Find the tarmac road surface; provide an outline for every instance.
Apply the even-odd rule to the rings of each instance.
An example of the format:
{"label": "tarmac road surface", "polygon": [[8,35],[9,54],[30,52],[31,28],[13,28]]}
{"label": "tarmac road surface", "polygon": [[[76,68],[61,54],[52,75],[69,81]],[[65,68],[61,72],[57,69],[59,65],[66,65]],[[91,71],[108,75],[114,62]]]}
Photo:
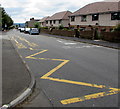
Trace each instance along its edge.
{"label": "tarmac road surface", "polygon": [[23,107],[118,107],[118,92],[119,94],[118,85],[118,50],[110,48],[94,45],[77,42],[73,41],[50,37],[46,35],[32,35],[21,33],[16,30],[9,32],[9,36],[11,39],[15,47],[19,53],[26,62],[35,76],[37,83],[36,89],[37,91],[36,97],[28,103],[23,104]]}

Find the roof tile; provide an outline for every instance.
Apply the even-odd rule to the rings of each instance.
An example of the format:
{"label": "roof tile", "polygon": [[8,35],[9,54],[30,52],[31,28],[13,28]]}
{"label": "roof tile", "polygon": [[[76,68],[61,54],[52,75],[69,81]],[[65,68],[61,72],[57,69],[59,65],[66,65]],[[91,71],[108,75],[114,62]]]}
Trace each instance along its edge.
{"label": "roof tile", "polygon": [[47,19],[48,20],[58,20],[65,19],[69,19],[68,15],[69,17],[72,13],[69,11],[62,11],[64,12],[60,12],[56,13]]}
{"label": "roof tile", "polygon": [[82,15],[89,14],[98,13],[109,12],[120,11],[120,9],[118,3],[120,3],[120,2],[97,2],[95,3],[89,4],[78,10],[71,15],[71,16],[78,15]]}

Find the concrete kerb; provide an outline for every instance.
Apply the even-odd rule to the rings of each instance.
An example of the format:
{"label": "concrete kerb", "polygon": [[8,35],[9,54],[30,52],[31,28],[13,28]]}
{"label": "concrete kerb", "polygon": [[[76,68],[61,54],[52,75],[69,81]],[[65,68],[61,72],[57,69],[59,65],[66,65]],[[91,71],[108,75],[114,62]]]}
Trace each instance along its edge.
{"label": "concrete kerb", "polygon": [[[112,46],[103,45],[103,44],[96,44],[97,43],[85,42],[85,41],[75,40],[75,39],[67,39],[67,38],[63,38],[63,37],[55,37],[55,38],[65,39],[65,40],[76,41],[77,42],[87,43],[87,44],[98,45],[98,46],[103,46],[103,47],[112,48],[112,49],[120,49],[119,47],[112,47]],[[43,32],[41,35],[47,35],[48,37],[54,37],[54,35],[44,34]],[[55,35],[56,36],[56,35]]]}
{"label": "concrete kerb", "polygon": [[[21,55],[19,55],[18,50],[14,47],[16,51],[19,56],[21,59],[23,63],[26,67],[28,71],[29,72],[31,77],[31,81],[27,89],[22,93],[21,94],[20,96],[19,96],[8,104],[4,104],[1,108],[0,106],[0,109],[7,109],[13,107],[14,107],[19,104],[21,103],[26,99],[32,94],[33,90],[35,87],[36,82],[33,74],[29,67],[24,60],[23,60]],[[13,43],[11,44],[14,46]],[[12,42],[12,41],[11,40],[11,42]]]}

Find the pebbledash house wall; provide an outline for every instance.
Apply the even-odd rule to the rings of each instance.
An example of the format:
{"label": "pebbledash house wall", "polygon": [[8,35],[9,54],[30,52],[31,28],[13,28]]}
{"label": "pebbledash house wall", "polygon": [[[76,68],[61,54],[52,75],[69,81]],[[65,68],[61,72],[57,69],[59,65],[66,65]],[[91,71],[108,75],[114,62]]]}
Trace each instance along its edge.
{"label": "pebbledash house wall", "polygon": [[51,25],[49,20],[48,22],[49,23],[45,25],[48,27],[51,27],[49,26],[53,25],[53,27],[60,27],[58,26],[63,25],[63,27],[68,27],[69,21],[70,20],[66,20],[62,19],[60,24],[59,21],[60,20],[55,20],[55,24],[54,25],[54,21],[53,19]]}
{"label": "pebbledash house wall", "polygon": [[42,27],[46,27],[46,22],[40,22],[40,26]]}
{"label": "pebbledash house wall", "polygon": [[87,15],[86,21],[81,21],[81,16],[75,16],[75,21],[71,21],[71,17],[70,20],[70,25],[77,26],[75,25],[79,25],[81,27],[88,27],[89,25],[94,26],[96,26],[97,23],[100,29],[101,26],[101,29],[104,28],[108,29],[109,32],[109,29],[115,26],[119,23],[120,23],[120,20],[111,20],[111,13],[107,13],[109,14],[99,14],[99,19],[96,21],[92,21],[92,15]]}
{"label": "pebbledash house wall", "polygon": [[62,20],[61,24],[65,27],[69,27],[68,23],[69,24],[70,23],[69,20]]}
{"label": "pebbledash house wall", "polygon": [[32,28],[34,28],[35,24],[36,23],[38,22],[34,20],[30,20],[32,21],[28,21],[27,26],[27,27]]}

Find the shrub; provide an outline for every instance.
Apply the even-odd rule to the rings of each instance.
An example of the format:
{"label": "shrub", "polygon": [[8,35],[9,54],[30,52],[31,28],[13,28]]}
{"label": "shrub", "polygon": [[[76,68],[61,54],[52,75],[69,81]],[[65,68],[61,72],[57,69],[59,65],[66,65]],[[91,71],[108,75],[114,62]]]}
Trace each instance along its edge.
{"label": "shrub", "polygon": [[8,28],[9,29],[14,29],[16,27],[13,25]]}
{"label": "shrub", "polygon": [[37,21],[34,25],[35,28],[40,28],[40,25]]}
{"label": "shrub", "polygon": [[40,27],[43,29],[48,29],[48,27]]}
{"label": "shrub", "polygon": [[120,24],[119,24],[115,27],[114,31],[120,31]]}
{"label": "shrub", "polygon": [[70,30],[67,28],[63,28],[63,30]]}
{"label": "shrub", "polygon": [[64,28],[63,25],[59,25],[59,29],[63,29]]}

